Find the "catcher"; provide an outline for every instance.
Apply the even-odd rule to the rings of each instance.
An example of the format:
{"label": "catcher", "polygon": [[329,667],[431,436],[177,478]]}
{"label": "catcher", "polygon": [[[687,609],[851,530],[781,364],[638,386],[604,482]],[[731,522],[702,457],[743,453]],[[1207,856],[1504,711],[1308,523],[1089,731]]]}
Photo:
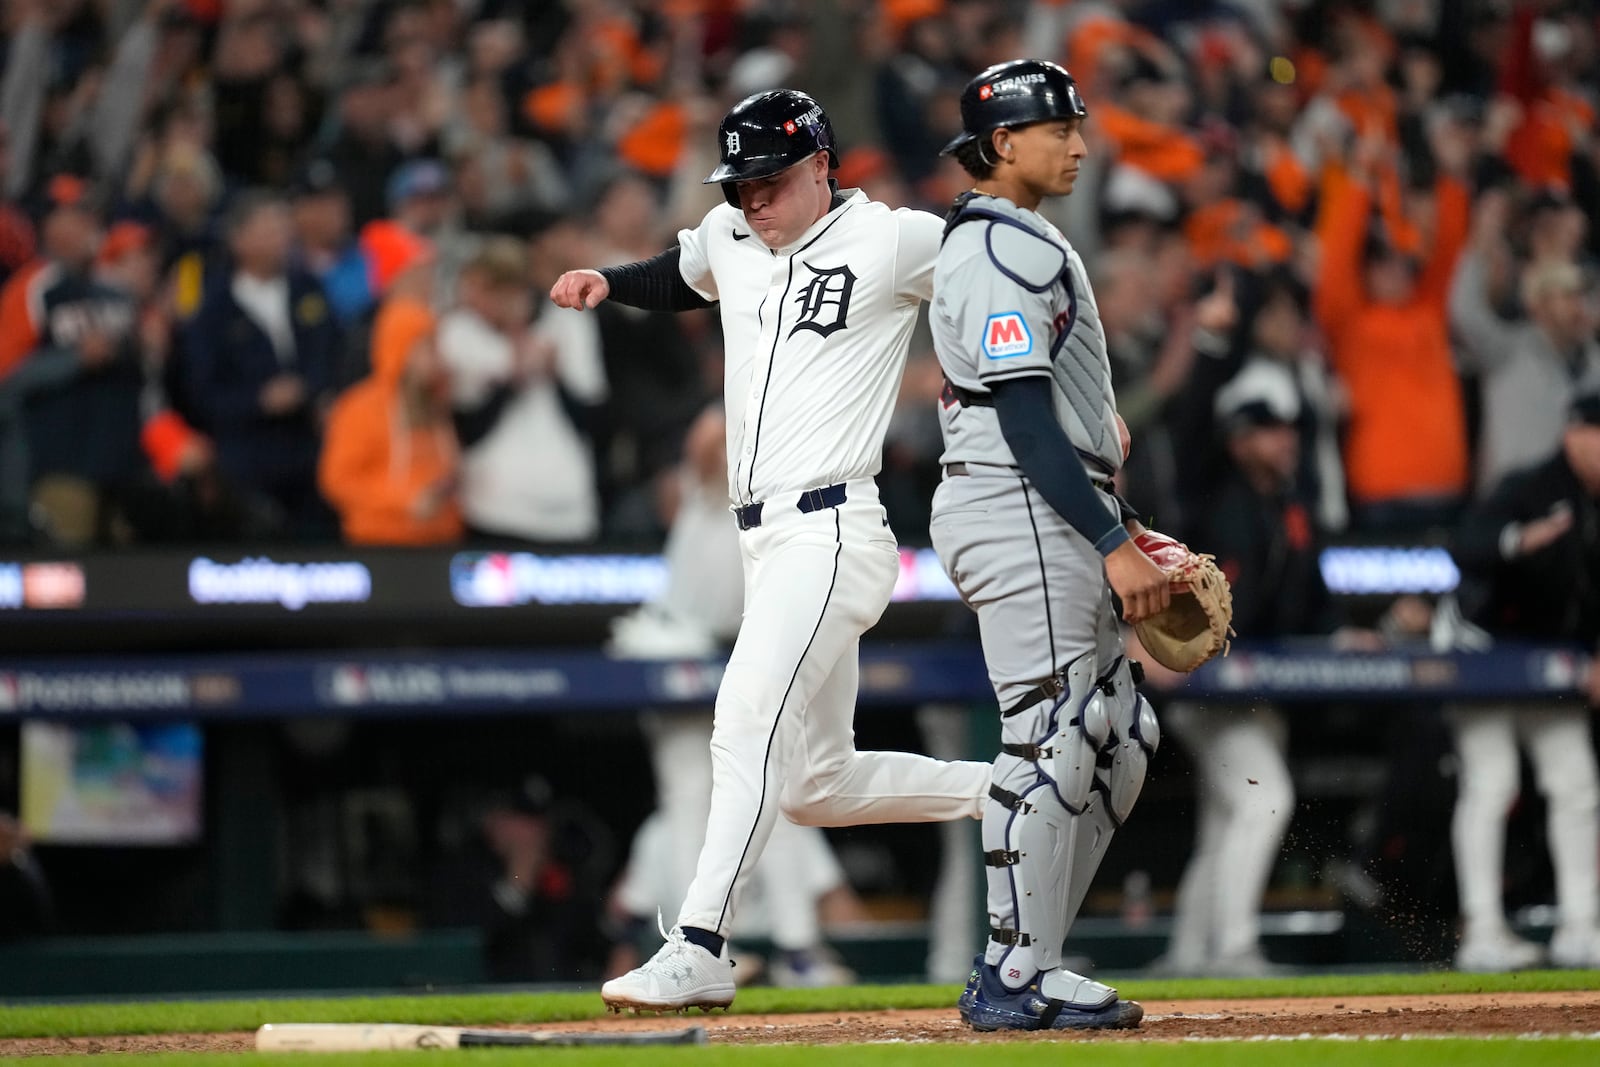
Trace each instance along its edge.
{"label": "catcher", "polygon": [[[959,1003],[963,1018],[977,1030],[1137,1027],[1143,1010],[1111,988],[1062,967],[1063,943],[1111,837],[1133,807],[1160,734],[1152,708],[1135,690],[1140,669],[1126,657],[1112,600],[1114,591],[1128,621],[1153,633],[1146,643],[1186,670],[1220,647],[1226,634],[1226,584],[1208,560],[1143,529],[1110,487],[1125,457],[1124,428],[1116,413],[1104,336],[1082,261],[1059,232],[1035,211],[1044,197],[1070,194],[1086,149],[1079,129],[1086,111],[1072,76],[1054,63],[1024,59],[993,66],[966,85],[960,101],[964,132],[946,148],[976,181],[948,213],[929,312],[935,346],[946,380],[941,412],[944,477],[933,498],[933,545],[964,600],[977,614],[989,674],[1002,712],[1002,752],[995,760],[983,829],[991,934]],[[1163,619],[1174,623],[1172,640],[1162,639]]]}

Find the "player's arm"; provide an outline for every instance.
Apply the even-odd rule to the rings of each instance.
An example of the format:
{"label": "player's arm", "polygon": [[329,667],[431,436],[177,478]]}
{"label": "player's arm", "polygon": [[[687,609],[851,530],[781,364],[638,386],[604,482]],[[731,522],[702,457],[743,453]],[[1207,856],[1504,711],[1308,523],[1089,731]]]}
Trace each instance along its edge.
{"label": "player's arm", "polygon": [[1105,560],[1110,584],[1123,602],[1125,617],[1132,623],[1164,609],[1169,593],[1166,577],[1132,542],[1121,515],[1108,512],[1053,411],[1051,378],[1042,374],[1009,378],[990,385],[1001,432],[1020,469],[1047,503],[1092,544]]}
{"label": "player's arm", "polygon": [[[1081,462],[1076,461],[1074,447],[1053,413],[1051,380],[1041,374],[1003,380],[990,387],[1002,433],[1020,469],[1044,499],[1105,557],[1130,538],[1119,517],[1108,511],[1091,482]],[[1075,458],[1063,462],[1062,456]]]}
{"label": "player's arm", "polygon": [[649,259],[598,270],[577,270],[564,273],[551,289],[551,299],[559,306],[581,310],[592,308],[607,298],[645,310],[680,311],[706,307],[717,300],[719,294],[710,266],[709,245],[713,222],[718,213],[714,208],[697,228],[680,230],[676,245]]}
{"label": "player's arm", "polygon": [[943,233],[943,220],[927,212],[902,208],[894,213],[898,235],[895,259],[895,296],[900,303],[926,302],[932,300],[932,282]]}
{"label": "player's arm", "polygon": [[712,303],[685,282],[680,266],[682,248],[676,245],[649,259],[596,270],[577,270],[564,273],[552,287],[551,298],[558,306],[582,310],[595,307],[604,300],[611,299],[626,305],[653,311],[682,311],[708,307]]}

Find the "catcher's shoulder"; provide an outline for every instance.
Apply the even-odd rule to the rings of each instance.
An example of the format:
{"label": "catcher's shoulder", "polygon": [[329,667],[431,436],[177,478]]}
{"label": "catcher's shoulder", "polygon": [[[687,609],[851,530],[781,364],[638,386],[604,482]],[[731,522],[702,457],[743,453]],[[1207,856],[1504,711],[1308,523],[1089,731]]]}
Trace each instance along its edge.
{"label": "catcher's shoulder", "polygon": [[982,254],[988,265],[1030,291],[1041,292],[1055,284],[1068,264],[1069,248],[1064,239],[1037,214],[1021,209],[1004,199],[985,198],[968,202],[962,210],[966,220],[952,229],[945,243],[962,242],[958,247]]}

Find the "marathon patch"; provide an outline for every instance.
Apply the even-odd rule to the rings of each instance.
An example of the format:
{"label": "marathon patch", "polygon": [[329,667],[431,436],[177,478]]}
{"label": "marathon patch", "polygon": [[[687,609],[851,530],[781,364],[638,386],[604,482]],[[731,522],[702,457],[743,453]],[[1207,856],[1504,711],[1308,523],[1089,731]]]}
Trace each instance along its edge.
{"label": "marathon patch", "polygon": [[982,346],[984,353],[989,359],[998,360],[1018,357],[1032,353],[1033,339],[1025,319],[1020,312],[1011,311],[990,315],[986,321]]}

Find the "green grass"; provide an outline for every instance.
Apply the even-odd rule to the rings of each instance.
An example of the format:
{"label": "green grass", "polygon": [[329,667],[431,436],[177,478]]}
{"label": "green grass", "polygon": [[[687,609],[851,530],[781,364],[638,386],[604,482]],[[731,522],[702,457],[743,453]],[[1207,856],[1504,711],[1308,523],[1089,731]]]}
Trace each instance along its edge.
{"label": "green grass", "polygon": [[[513,1064],[617,1067],[814,1067],[821,1055],[850,1067],[924,1067],[944,1063],[990,1067],[1059,1067],[1067,1061],[1075,1067],[1157,1067],[1181,1061],[1183,1067],[1435,1067],[1473,1067],[1480,1064],[1513,1067],[1593,1067],[1596,1042],[1570,1039],[1528,1040],[1497,1038],[1480,1040],[1368,1041],[1354,1042],[1323,1040],[1280,1042],[1062,1044],[1047,1042],[959,1045],[868,1045],[817,1047],[743,1047],[486,1050],[469,1053],[473,1067],[506,1067]],[[169,1054],[127,1057],[130,1067],[286,1067],[309,1067],[305,1055]],[[313,1067],[418,1067],[418,1052],[316,1056]],[[104,1067],[104,1057],[87,1056],[51,1057],[34,1060],[55,1067]]]}
{"label": "green grass", "polygon": [[[118,1034],[189,1033],[252,1030],[266,1022],[384,1022],[474,1025],[571,1021],[601,1016],[604,1010],[595,992],[578,992],[184,1001],[147,1001],[0,1006],[0,1038],[51,1036],[84,1037]],[[1343,975],[1231,981],[1209,980],[1128,981],[1117,983],[1125,996],[1142,1000],[1222,999],[1270,996],[1348,996],[1600,989],[1600,972],[1551,971],[1495,976],[1440,971],[1393,975]],[[952,986],[860,986],[825,990],[752,989],[739,992],[735,1013],[750,1013],[932,1008],[952,1006],[959,989]]]}

